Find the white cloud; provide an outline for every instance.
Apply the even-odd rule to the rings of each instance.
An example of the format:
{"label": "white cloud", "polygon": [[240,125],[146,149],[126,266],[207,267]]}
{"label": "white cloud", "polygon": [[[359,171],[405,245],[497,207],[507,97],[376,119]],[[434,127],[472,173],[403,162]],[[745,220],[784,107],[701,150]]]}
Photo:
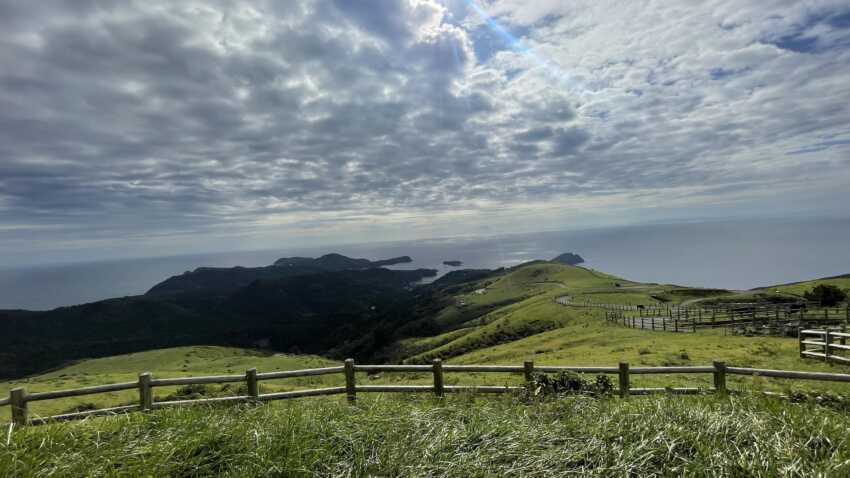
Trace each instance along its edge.
{"label": "white cloud", "polygon": [[[497,0],[476,2],[480,10],[470,9],[468,1],[404,0],[308,0],[285,2],[83,2],[71,8],[66,2],[0,2],[0,25],[7,33],[0,42],[0,93],[0,222],[51,227],[64,233],[44,236],[39,249],[65,241],[204,233],[211,242],[226,229],[265,231],[271,244],[279,230],[310,238],[311,225],[336,223],[331,239],[345,240],[358,224],[400,235],[421,233],[421,219],[471,230],[546,205],[575,221],[599,216],[625,221],[679,206],[678,216],[695,206],[694,197],[720,215],[751,210],[768,195],[786,191],[776,202],[837,211],[847,198],[840,185],[850,183],[850,81],[850,8],[838,1],[584,2]],[[521,227],[550,227],[553,221],[535,216]],[[480,36],[481,30],[501,25],[494,36]],[[28,234],[17,226],[12,242]],[[458,225],[458,211],[470,217]],[[513,46],[506,33],[520,37]]]}

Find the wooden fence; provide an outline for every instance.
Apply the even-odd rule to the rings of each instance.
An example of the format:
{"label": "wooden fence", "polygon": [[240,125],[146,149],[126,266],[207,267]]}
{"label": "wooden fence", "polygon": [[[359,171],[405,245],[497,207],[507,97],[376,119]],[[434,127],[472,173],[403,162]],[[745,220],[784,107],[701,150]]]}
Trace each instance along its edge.
{"label": "wooden fence", "polygon": [[572,301],[565,297],[559,297],[555,301],[566,306],[604,309],[606,320],[624,325],[628,327],[659,331],[680,332],[693,332],[701,328],[749,328],[766,332],[775,335],[794,335],[800,327],[820,326],[850,325],[850,304],[834,307],[811,307],[800,304],[772,304],[742,303],[726,304],[710,307],[700,307],[664,305],[609,304],[586,301]]}
{"label": "wooden fence", "polygon": [[800,356],[804,358],[818,358],[828,362],[832,362],[846,364],[850,364],[850,357],[840,354],[847,354],[850,349],[850,345],[847,345],[847,339],[850,338],[850,333],[846,333],[846,329],[836,330],[827,329],[819,330],[811,330],[801,329],[799,332]]}
{"label": "wooden fence", "polygon": [[[776,370],[726,366],[724,362],[716,361],[710,366],[631,367],[625,361],[616,367],[576,366],[539,366],[528,360],[522,366],[500,365],[444,365],[438,358],[430,365],[356,365],[353,359],[348,359],[340,366],[312,369],[258,373],[256,369],[248,369],[244,375],[229,375],[156,379],[148,372],[140,374],[137,381],[58,391],[27,393],[23,387],[11,390],[9,398],[0,400],[0,406],[10,406],[12,423],[16,425],[35,424],[136,411],[147,411],[164,407],[231,402],[260,402],[305,397],[345,394],[349,403],[354,403],[358,393],[432,393],[437,397],[442,397],[447,393],[467,392],[478,393],[502,393],[520,390],[518,386],[450,386],[444,384],[444,372],[483,373],[512,373],[523,374],[526,381],[531,381],[534,373],[552,373],[567,372],[601,374],[616,374],[618,378],[618,392],[621,397],[663,392],[690,394],[705,392],[727,393],[726,378],[727,374],[842,382],[850,383],[850,374]],[[44,417],[29,418],[28,403],[32,402],[132,389],[138,389],[139,397],[137,404]],[[189,400],[155,401],[153,391],[154,387],[235,382],[245,382],[248,395]],[[704,390],[699,388],[634,388],[630,386],[630,376],[641,374],[713,374],[713,388]],[[259,382],[264,380],[323,375],[328,374],[344,374],[345,386],[263,394],[259,393]],[[430,373],[434,376],[432,385],[357,385],[355,376],[356,372],[409,372]]]}

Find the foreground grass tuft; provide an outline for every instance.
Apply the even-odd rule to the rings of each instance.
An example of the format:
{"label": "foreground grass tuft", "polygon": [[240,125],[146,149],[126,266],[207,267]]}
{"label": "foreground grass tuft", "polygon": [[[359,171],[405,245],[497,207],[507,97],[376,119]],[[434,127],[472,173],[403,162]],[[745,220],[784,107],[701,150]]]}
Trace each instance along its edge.
{"label": "foreground grass tuft", "polygon": [[15,430],[0,446],[0,476],[458,476],[545,476],[574,474],[578,476],[850,476],[850,444],[846,426],[850,414],[810,404],[797,404],[762,397],[636,397],[626,400],[575,396],[528,405],[509,398],[452,397],[441,403],[429,398],[366,398],[353,408],[332,400],[309,400],[260,406],[188,408]]}

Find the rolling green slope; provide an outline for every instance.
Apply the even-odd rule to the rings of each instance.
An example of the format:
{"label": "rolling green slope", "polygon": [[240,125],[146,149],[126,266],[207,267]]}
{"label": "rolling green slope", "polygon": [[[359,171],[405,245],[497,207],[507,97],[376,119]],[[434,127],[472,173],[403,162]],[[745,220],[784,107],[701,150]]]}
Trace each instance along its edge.
{"label": "rolling green slope", "polygon": [[846,291],[850,290],[850,275],[837,277],[818,279],[794,283],[777,285],[763,288],[755,290],[776,291],[797,296],[802,296],[804,292],[811,290],[815,286],[824,284],[835,286]]}
{"label": "rolling green slope", "polygon": [[[635,365],[696,365],[718,360],[741,366],[850,373],[850,368],[798,358],[796,338],[726,336],[719,330],[682,334],[637,330],[606,322],[602,310],[564,306],[554,300],[565,295],[578,302],[653,304],[663,301],[680,302],[752,295],[724,291],[632,282],[585,268],[539,261],[488,274],[476,274],[474,280],[439,289],[437,297],[444,307],[434,310],[432,334],[396,339],[383,355],[393,362],[426,363],[437,357],[456,363],[494,363],[519,364],[528,359],[540,364],[613,365],[622,360]],[[31,391],[56,390],[99,384],[134,381],[140,371],[151,371],[160,377],[241,373],[252,366],[264,371],[314,367],[336,362],[316,356],[277,354],[227,347],[178,347],[84,361],[55,371],[17,381],[0,383],[0,396],[6,396],[10,387],[24,385]],[[83,406],[105,406],[132,402],[136,397],[132,391],[32,404],[36,414],[52,414]],[[698,384],[708,386],[709,376],[647,376],[637,379],[636,386]],[[314,385],[339,384],[341,378],[331,376],[262,384],[268,390],[285,390]],[[403,374],[397,376],[369,377],[377,383],[429,383],[428,375]],[[781,390],[785,387],[781,382],[734,378],[734,385]],[[841,386],[794,382],[794,388],[824,389],[847,392]],[[805,291],[824,280],[782,286]],[[463,383],[465,377],[446,378],[449,384]],[[499,381],[518,383],[520,377],[506,376]],[[160,399],[177,389],[160,389]],[[826,279],[832,284],[846,279]],[[213,392],[230,393],[235,391],[217,390]]]}
{"label": "rolling green slope", "polygon": [[[137,380],[139,373],[149,371],[159,378],[208,375],[239,374],[254,366],[263,372],[320,367],[337,363],[317,356],[281,354],[269,354],[249,349],[209,346],[195,346],[164,349],[87,360],[44,374],[19,380],[0,382],[0,396],[6,397],[11,388],[22,386],[31,392],[69,389],[113,383],[131,382]],[[30,410],[37,415],[50,415],[60,413],[81,406],[101,408],[130,403],[138,399],[138,393],[132,390],[30,403]],[[319,385],[327,381],[326,377],[305,377],[281,382],[264,382],[263,386],[271,390],[286,390],[309,385]],[[176,391],[174,387],[157,388],[157,396],[162,397]],[[8,421],[8,407],[3,407],[0,422]]]}

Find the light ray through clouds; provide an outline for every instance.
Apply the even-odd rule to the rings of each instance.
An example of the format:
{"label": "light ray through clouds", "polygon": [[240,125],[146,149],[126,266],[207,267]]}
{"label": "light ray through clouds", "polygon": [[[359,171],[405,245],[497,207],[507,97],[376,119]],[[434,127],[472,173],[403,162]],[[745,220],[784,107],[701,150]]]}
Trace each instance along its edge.
{"label": "light ray through clouds", "polygon": [[476,0],[464,0],[467,5],[478,15],[485,24],[509,46],[511,50],[526,57],[534,64],[542,68],[548,76],[557,81],[560,85],[572,90],[585,91],[589,92],[589,89],[565,71],[557,64],[544,58],[514,35],[495,18],[489,14],[478,4]]}
{"label": "light ray through clouds", "polygon": [[[523,232],[684,218],[830,214],[846,216],[850,178],[850,98],[850,27],[847,0],[644,2],[624,0],[287,0],[207,0],[119,2],[35,2],[0,0],[0,59],[0,259],[0,263],[25,263],[36,255],[72,260],[229,249],[237,237],[246,248],[279,247],[281,239],[300,244],[399,240],[500,231]],[[795,38],[818,38],[802,46]]]}

